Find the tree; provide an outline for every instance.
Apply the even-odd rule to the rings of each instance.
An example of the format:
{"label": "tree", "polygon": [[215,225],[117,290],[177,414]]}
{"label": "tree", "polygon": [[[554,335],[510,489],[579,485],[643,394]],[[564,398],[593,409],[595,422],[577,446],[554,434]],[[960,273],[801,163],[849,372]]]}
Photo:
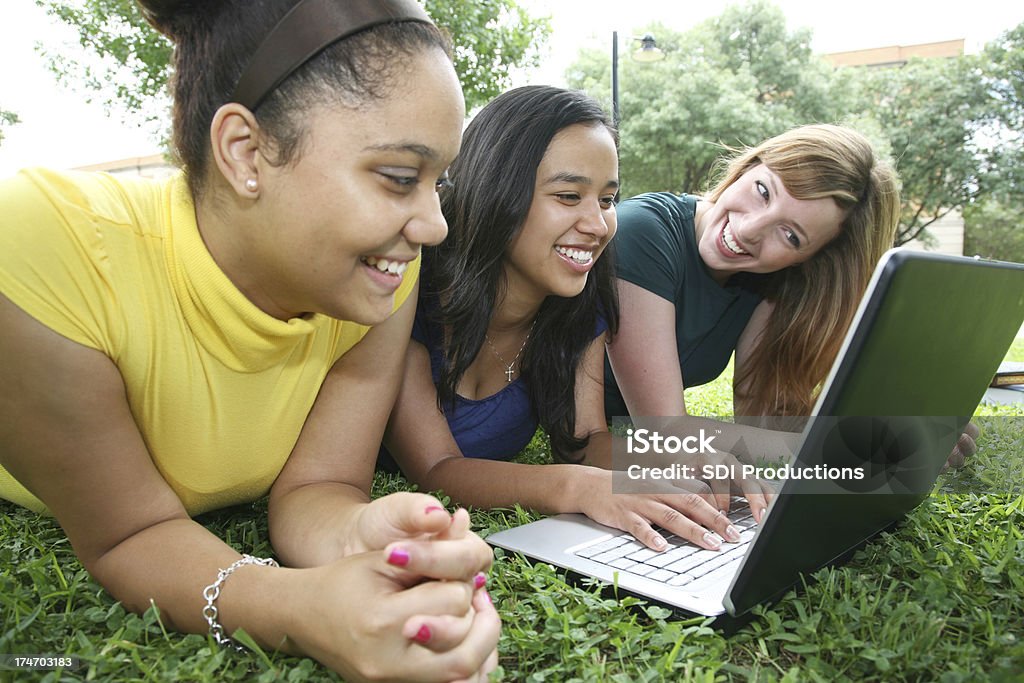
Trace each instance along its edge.
{"label": "tree", "polygon": [[[619,63],[621,88],[620,157],[621,196],[626,197],[647,191],[692,191],[706,179],[712,164],[721,151],[717,145],[722,139],[734,144],[765,125],[748,94],[753,86],[751,78],[719,71],[698,56],[699,50],[688,48],[686,36],[658,24],[643,29],[655,35],[666,57],[662,62],[640,64],[624,57]],[[587,50],[581,54],[568,75],[569,85],[583,90],[606,103],[610,102],[611,65],[608,53],[602,50]]]}
{"label": "tree", "polygon": [[862,108],[880,123],[890,141],[902,183],[903,207],[897,243],[902,244],[918,236],[927,236],[927,227],[953,210],[961,210],[967,224],[966,249],[993,254],[991,249],[968,245],[995,245],[1000,239],[981,235],[989,222],[997,234],[1008,235],[1005,229],[996,227],[995,212],[1024,205],[1024,23],[987,46],[981,54],[947,59],[913,60],[902,68],[861,70]]}
{"label": "tree", "polygon": [[1024,263],[1024,229],[1021,229],[1020,219],[1024,206],[1019,200],[1004,195],[983,198],[964,209],[965,232],[964,255],[979,255],[986,258]]}
{"label": "tree", "polygon": [[468,111],[484,105],[509,87],[514,70],[537,66],[540,56],[539,49],[547,40],[551,32],[550,19],[533,17],[513,0],[426,0],[425,7],[436,23],[450,32],[453,38],[455,67],[461,81]]}
{"label": "tree", "polygon": [[990,192],[1001,193],[1019,206],[1024,204],[1024,22],[986,46],[984,54],[983,74],[996,108],[994,115],[984,133],[998,143],[992,145],[985,166],[985,189]]}
{"label": "tree", "polygon": [[987,154],[987,139],[979,134],[992,109],[992,103],[981,75],[978,60],[969,57],[912,60],[903,67],[863,70],[863,110],[880,123],[888,138],[900,177],[902,190],[902,213],[896,243],[901,244],[926,235],[928,226],[955,210],[962,210],[975,200],[982,188],[981,161]]}
{"label": "tree", "polygon": [[3,127],[16,124],[20,122],[18,115],[12,112],[0,110],[0,144],[3,140]]}
{"label": "tree", "polygon": [[147,122],[165,120],[168,102],[166,88],[170,73],[171,44],[166,38],[151,28],[142,17],[134,0],[87,0],[83,3],[57,0],[35,0],[37,4],[62,22],[78,31],[80,44],[89,61],[78,61],[75,56],[65,52],[62,45],[41,49],[58,81],[70,89],[83,89],[101,97],[107,107],[132,115],[138,114]]}
{"label": "tree", "polygon": [[709,62],[721,70],[737,75],[748,74],[753,80],[751,93],[755,102],[778,119],[778,126],[791,126],[794,119],[805,121],[832,117],[835,113],[834,103],[822,87],[830,84],[832,71],[825,62],[813,55],[810,45],[812,34],[809,28],[788,31],[784,14],[779,7],[766,0],[753,0],[745,5],[730,5],[719,17],[713,18],[701,25],[694,34]]}
{"label": "tree", "polygon": [[981,133],[991,141],[982,165],[979,196],[963,212],[965,223],[965,254],[977,254],[984,257],[1024,263],[1024,232],[1019,219],[1024,212],[1024,22],[985,46],[981,67],[984,79],[995,107]]}
{"label": "tree", "polygon": [[[37,4],[78,32],[79,42],[89,57],[85,62],[61,53],[60,48],[52,48],[44,53],[59,81],[71,87],[82,87],[101,98],[108,107],[151,122],[166,120],[166,85],[170,75],[171,46],[168,40],[150,27],[142,17],[134,0],[36,0]],[[545,18],[533,18],[513,0],[426,0],[425,7],[439,25],[451,33],[454,45],[455,66],[462,82],[468,109],[481,105],[508,87],[513,69],[535,66],[539,59],[538,48],[550,35],[550,22]]]}
{"label": "tree", "polygon": [[[717,159],[723,154],[723,146],[747,146],[799,123],[836,120],[845,110],[851,88],[825,62],[811,53],[809,30],[787,31],[783,11],[765,0],[755,0],[744,5],[731,6],[720,16],[709,20],[682,34],[656,24],[643,29],[655,35],[667,58],[660,62],[642,65],[627,58],[621,60],[621,157],[622,197],[656,189],[692,193],[705,188]],[[569,84],[608,102],[611,77],[609,57],[601,51],[583,51],[568,75]]]}

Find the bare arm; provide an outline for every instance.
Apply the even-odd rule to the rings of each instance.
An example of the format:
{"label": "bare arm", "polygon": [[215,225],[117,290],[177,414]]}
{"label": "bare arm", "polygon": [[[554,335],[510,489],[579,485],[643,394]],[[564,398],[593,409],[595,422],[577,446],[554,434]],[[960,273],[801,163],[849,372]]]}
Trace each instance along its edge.
{"label": "bare arm", "polygon": [[[680,489],[665,487],[661,493],[646,495],[612,494],[613,472],[597,467],[570,464],[532,465],[463,457],[437,404],[437,394],[432,380],[427,349],[414,341],[409,348],[404,379],[388,429],[387,442],[389,450],[409,477],[426,490],[442,489],[460,503],[483,507],[510,507],[517,504],[545,513],[579,512],[607,525],[628,531],[652,548],[663,549],[664,542],[651,525],[660,525],[703,546],[714,547],[707,528],[727,536],[728,520],[698,495],[682,493]],[[604,423],[602,381],[603,339],[594,340],[577,379],[577,433],[593,435],[583,455],[589,460],[603,457],[610,460],[611,436]]]}
{"label": "bare arm", "polygon": [[619,387],[631,416],[665,416],[686,414],[683,393],[684,388],[677,349],[675,309],[671,302],[635,284],[622,280],[617,280],[621,312],[619,330],[608,348],[609,359]]}
{"label": "bare arm", "polygon": [[[107,356],[62,337],[27,315],[4,297],[0,299],[0,383],[6,388],[0,397],[0,460],[16,478],[46,504],[63,527],[84,567],[119,600],[135,612],[147,609],[151,599],[162,609],[162,617],[180,631],[204,632],[202,589],[240,555],[189,518],[181,503],[153,465],[128,406],[120,373]],[[241,622],[254,611],[268,608],[257,595],[250,604],[232,604],[233,596],[248,591],[244,586],[272,582],[278,574],[253,567],[240,569],[232,591],[224,596],[227,612]],[[285,633],[281,625],[270,622],[260,634],[266,643],[276,646]]]}
{"label": "bare arm", "polygon": [[[163,621],[179,631],[205,633],[203,589],[240,555],[189,517],[180,502],[155,468],[129,408],[121,375],[108,356],[59,336],[0,295],[0,385],[0,463],[50,509],[65,530],[80,560],[101,585],[131,610],[142,612],[153,602],[160,608]],[[471,675],[493,651],[500,625],[496,613],[462,581],[420,582],[425,571],[459,577],[477,557],[470,551],[461,559],[414,545],[412,558],[403,568],[387,562],[384,553],[365,553],[326,566],[304,570],[242,565],[225,583],[217,603],[219,619],[229,634],[242,625],[263,647],[311,655],[355,681],[381,672],[402,678],[433,680]],[[435,626],[437,653],[409,639],[424,622]],[[451,534],[453,547],[463,547],[467,522],[463,517],[459,533]],[[419,615],[466,615],[457,620]]]}
{"label": "bare arm", "polygon": [[748,371],[752,355],[775,306],[770,302],[764,299],[755,309],[737,342],[734,365],[734,413],[738,416],[753,416],[752,407],[740,397],[746,385],[740,382],[744,374]]}
{"label": "bare arm", "polygon": [[581,450],[571,454],[572,459],[582,464],[608,469],[612,468],[613,435],[609,432],[604,409],[604,354],[609,335],[605,333],[592,341],[577,372],[575,391],[576,417],[576,437],[589,437],[587,445]]}
{"label": "bare arm", "polygon": [[425,347],[415,341],[409,344],[404,378],[387,431],[386,442],[389,450],[405,473],[424,490],[443,490],[461,504],[483,507],[508,507],[517,503],[547,513],[569,512],[572,506],[565,488],[572,483],[571,465],[538,466],[463,457],[443,415],[438,408],[436,388],[433,383],[428,352]]}
{"label": "bare arm", "polygon": [[[382,436],[398,390],[416,302],[415,290],[401,308],[385,322],[373,328],[359,343],[339,359],[326,378],[292,454],[270,492],[270,529],[275,548],[291,566],[312,566],[324,564],[354,553],[381,549],[395,540],[443,531],[448,523],[447,515],[427,516],[423,510],[439,504],[428,496],[407,494],[401,507],[394,507],[392,496],[370,504],[368,495]],[[467,560],[467,579],[490,565],[491,552],[478,538],[476,543],[459,551]]]}
{"label": "bare arm", "polygon": [[[635,424],[641,424],[644,418],[679,416],[687,416],[683,392],[685,388],[681,373],[677,346],[675,308],[671,302],[635,284],[618,279],[621,316],[619,331],[608,348],[609,359],[621,392]],[[716,422],[715,427],[723,451],[736,444],[763,445],[767,437],[771,448],[791,450],[793,438],[780,445],[778,435],[766,435],[763,430]],[[737,359],[747,357],[768,314],[759,307],[741,338],[744,350],[737,349]],[[748,482],[739,481],[732,484],[745,492],[758,519],[767,502],[760,487]],[[717,505],[722,508],[728,508],[729,482],[713,482]],[[648,427],[672,430],[670,424],[655,420]],[[678,426],[694,427],[692,422],[680,422]]]}

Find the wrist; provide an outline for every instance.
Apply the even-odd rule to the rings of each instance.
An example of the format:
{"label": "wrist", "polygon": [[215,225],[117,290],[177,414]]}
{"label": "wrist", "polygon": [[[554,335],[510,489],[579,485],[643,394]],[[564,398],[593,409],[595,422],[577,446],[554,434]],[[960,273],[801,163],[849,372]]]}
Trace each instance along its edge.
{"label": "wrist", "polygon": [[366,495],[350,486],[333,483],[320,483],[299,487],[276,495],[272,492],[268,519],[271,542],[280,561],[291,567],[308,567],[325,565],[347,556],[364,551],[356,537],[360,525],[359,519],[368,502]]}
{"label": "wrist", "polygon": [[[230,640],[226,643],[213,636],[218,642],[228,647],[238,647],[234,635],[239,629],[243,630],[264,648],[286,652],[295,653],[295,649],[291,638],[300,607],[290,596],[295,592],[290,589],[292,579],[300,570],[282,568],[277,565],[246,563],[235,568],[220,585],[215,601],[217,619],[224,633]],[[226,569],[221,569],[212,577],[213,581],[203,592],[203,616],[208,625],[208,605],[210,590]],[[209,633],[215,634],[211,625]]]}
{"label": "wrist", "polygon": [[218,644],[241,651],[245,649],[233,640],[225,631],[220,619],[218,600],[223,587],[235,571],[244,566],[251,565],[268,567],[279,567],[278,563],[270,558],[259,558],[245,554],[242,557],[223,569],[219,570],[215,581],[203,589],[203,597],[206,603],[201,613],[208,625],[209,633]]}
{"label": "wrist", "polygon": [[564,488],[567,493],[565,497],[570,509],[561,510],[557,512],[564,512],[585,513],[589,503],[597,497],[603,496],[610,492],[611,482],[610,471],[587,465],[569,465],[568,476]]}
{"label": "wrist", "polygon": [[368,526],[364,521],[364,516],[372,503],[366,503],[353,507],[346,511],[345,519],[339,531],[341,558],[379,549],[378,545],[373,544],[374,539],[366,538],[364,530]]}

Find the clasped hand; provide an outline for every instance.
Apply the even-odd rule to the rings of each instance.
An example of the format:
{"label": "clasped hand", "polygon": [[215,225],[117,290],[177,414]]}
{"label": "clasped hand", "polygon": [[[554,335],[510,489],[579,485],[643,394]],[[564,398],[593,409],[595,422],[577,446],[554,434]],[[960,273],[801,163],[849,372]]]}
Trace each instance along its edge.
{"label": "clasped hand", "polygon": [[434,497],[415,493],[398,493],[368,503],[355,527],[366,551],[308,571],[315,574],[305,597],[307,608],[299,648],[344,675],[346,680],[467,681],[485,680],[498,663],[496,647],[501,623],[484,585],[494,555],[485,542],[469,530],[469,514],[461,509],[450,515]]}

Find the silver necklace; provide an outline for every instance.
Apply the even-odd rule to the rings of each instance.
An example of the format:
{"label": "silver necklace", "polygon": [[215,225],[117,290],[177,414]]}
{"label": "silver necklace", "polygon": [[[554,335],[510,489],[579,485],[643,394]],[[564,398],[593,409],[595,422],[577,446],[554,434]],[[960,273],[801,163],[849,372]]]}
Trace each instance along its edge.
{"label": "silver necklace", "polygon": [[536,321],[535,319],[520,348],[513,359],[511,363],[506,362],[485,332],[485,340],[493,353],[506,368],[505,372],[507,383],[512,383],[514,371],[513,368],[521,355],[529,339]]}

